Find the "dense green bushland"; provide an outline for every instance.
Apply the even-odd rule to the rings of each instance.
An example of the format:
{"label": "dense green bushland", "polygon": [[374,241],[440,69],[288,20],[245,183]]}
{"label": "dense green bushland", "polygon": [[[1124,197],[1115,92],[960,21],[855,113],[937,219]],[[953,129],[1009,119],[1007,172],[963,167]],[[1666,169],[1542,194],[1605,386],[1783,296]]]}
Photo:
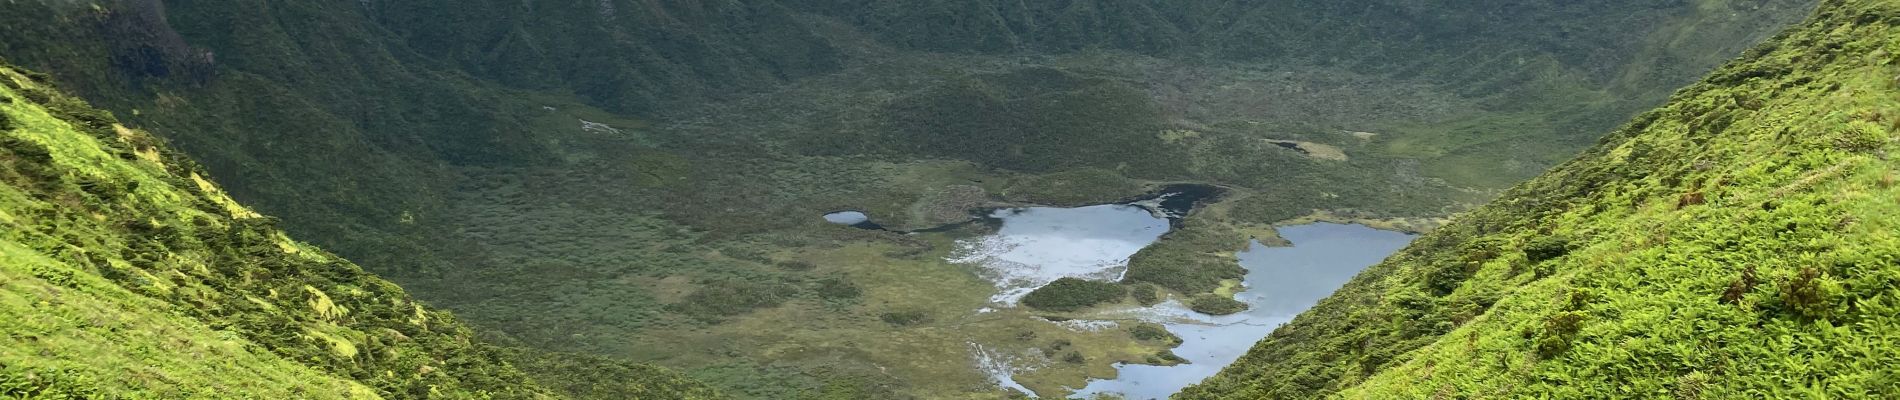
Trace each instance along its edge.
{"label": "dense green bushland", "polygon": [[1312,397],[1417,398],[1454,394],[1506,397],[1601,398],[1661,396],[1681,398],[1887,398],[1900,394],[1890,366],[1899,360],[1894,303],[1900,300],[1900,187],[1896,187],[1895,139],[1900,122],[1900,2],[1888,0],[1829,0],[1805,23],[1770,40],[1601,140],[1595,148],[1418,240],[1398,255],[1360,275],[1335,294],[1267,338],[1221,374],[1183,393],[1180,398],[1307,398]]}
{"label": "dense green bushland", "polygon": [[1126,83],[1103,79],[1074,76],[1057,70],[1032,68],[998,76],[982,76],[955,80],[913,96],[892,101],[886,114],[889,134],[867,142],[920,156],[964,159],[999,168],[1035,172],[1043,172],[1087,167],[1126,170],[1148,176],[1170,176],[1184,167],[1178,160],[1185,156],[1184,148],[1165,146],[1158,134],[1168,126],[1147,94]]}
{"label": "dense green bushland", "polygon": [[1064,277],[1038,288],[1023,297],[1021,301],[1023,305],[1043,310],[1058,311],[1073,311],[1106,303],[1117,302],[1127,296],[1127,290],[1120,285],[1115,283]]}
{"label": "dense green bushland", "polygon": [[1213,315],[1227,315],[1242,312],[1248,308],[1247,304],[1230,297],[1216,294],[1203,294],[1196,296],[1189,300],[1188,305],[1193,311]]}
{"label": "dense green bushland", "polygon": [[1245,237],[1224,225],[1212,224],[1198,218],[1188,218],[1180,227],[1166,235],[1165,239],[1142,249],[1130,257],[1124,279],[1131,282],[1147,282],[1175,291],[1189,294],[1210,292],[1220,287],[1223,280],[1236,280],[1245,276],[1245,269],[1239,266],[1234,254],[1246,247]]}
{"label": "dense green bushland", "polygon": [[1136,302],[1145,306],[1157,304],[1161,301],[1161,295],[1155,285],[1147,283],[1138,283],[1129,285],[1128,290],[1130,295]]}
{"label": "dense green bushland", "polygon": [[481,342],[453,316],[416,302],[402,289],[320,249],[292,240],[275,227],[278,220],[249,211],[204,177],[204,169],[156,137],[120,125],[114,116],[50,88],[46,76],[0,66],[0,113],[9,123],[0,133],[0,238],[0,323],[8,342],[0,356],[0,394],[33,398],[148,397],[294,397],[405,398],[432,397],[542,398],[564,394],[595,395],[563,384],[550,392],[511,364],[529,354],[544,365],[573,365],[538,375],[566,380],[589,375],[594,389],[668,397],[716,397],[716,393],[686,379],[644,365],[566,361],[554,355],[505,350]]}
{"label": "dense green bushland", "polygon": [[1130,335],[1139,340],[1159,340],[1168,342],[1179,343],[1182,339],[1168,331],[1163,327],[1159,325],[1148,323],[1142,323],[1130,328]]}
{"label": "dense green bushland", "polygon": [[1054,173],[1031,176],[1012,181],[1003,194],[1010,199],[1040,204],[1057,205],[1085,205],[1125,196],[1142,191],[1140,187],[1125,177],[1110,170],[1095,168],[1082,168]]}

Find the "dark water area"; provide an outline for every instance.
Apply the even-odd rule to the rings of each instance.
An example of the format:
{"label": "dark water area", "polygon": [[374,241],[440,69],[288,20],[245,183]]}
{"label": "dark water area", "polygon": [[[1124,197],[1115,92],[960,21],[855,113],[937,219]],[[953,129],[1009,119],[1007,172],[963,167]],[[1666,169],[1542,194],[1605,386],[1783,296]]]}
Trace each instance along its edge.
{"label": "dark water area", "polygon": [[1290,142],[1282,142],[1277,141],[1273,142],[1270,142],[1280,147],[1292,150],[1300,153],[1304,155],[1310,155],[1310,152],[1306,149],[1299,147],[1298,143]]}
{"label": "dark water area", "polygon": [[1149,193],[1116,203],[1139,206],[1168,219],[1176,225],[1191,212],[1203,205],[1214,202],[1226,193],[1227,189],[1218,186],[1201,184],[1169,184]]}

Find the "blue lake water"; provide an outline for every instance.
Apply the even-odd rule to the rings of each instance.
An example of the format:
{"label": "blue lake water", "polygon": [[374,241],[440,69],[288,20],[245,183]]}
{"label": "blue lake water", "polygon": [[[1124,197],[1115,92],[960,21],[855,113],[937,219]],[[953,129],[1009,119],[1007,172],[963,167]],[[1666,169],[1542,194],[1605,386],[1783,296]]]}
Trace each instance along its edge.
{"label": "blue lake water", "polygon": [[1171,331],[1182,338],[1185,343],[1172,351],[1191,363],[1173,366],[1119,365],[1117,379],[1092,381],[1073,396],[1083,398],[1098,394],[1118,394],[1128,399],[1163,399],[1214,374],[1234,361],[1275,328],[1330,294],[1363,269],[1377,263],[1406,245],[1415,236],[1356,225],[1317,223],[1279,228],[1280,235],[1294,243],[1292,247],[1268,247],[1255,243],[1247,250],[1239,253],[1239,262],[1249,271],[1245,279],[1246,288],[1235,297],[1251,306],[1247,312],[1225,316],[1207,316],[1185,311],[1176,301],[1158,305],[1153,315]]}

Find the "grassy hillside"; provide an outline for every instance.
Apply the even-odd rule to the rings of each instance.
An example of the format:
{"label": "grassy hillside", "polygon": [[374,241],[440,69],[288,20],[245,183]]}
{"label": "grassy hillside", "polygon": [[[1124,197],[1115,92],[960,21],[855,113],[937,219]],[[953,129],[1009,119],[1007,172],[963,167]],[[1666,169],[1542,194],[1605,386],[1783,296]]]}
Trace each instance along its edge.
{"label": "grassy hillside", "polygon": [[1892,367],[1900,354],[1900,192],[1894,156],[1900,123],[1900,2],[1889,0],[1829,0],[1806,22],[1758,47],[1610,135],[1592,149],[1423,238],[1367,272],[1254,347],[1238,363],[1177,398],[1421,398],[1447,395],[1511,398],[1889,398],[1900,394]]}
{"label": "grassy hillside", "polygon": [[[591,361],[579,366],[562,366],[557,355],[507,350],[484,344],[451,315],[420,304],[400,288],[318,248],[290,239],[267,218],[230,199],[197,165],[150,134],[123,126],[112,116],[47,86],[48,77],[0,65],[0,182],[0,305],[0,341],[0,396],[36,398],[271,398],[556,398],[568,393],[604,397],[715,397],[713,392],[668,372],[644,366]],[[533,378],[512,365],[515,361],[537,366]],[[575,388],[566,381],[584,376],[591,384]]]}

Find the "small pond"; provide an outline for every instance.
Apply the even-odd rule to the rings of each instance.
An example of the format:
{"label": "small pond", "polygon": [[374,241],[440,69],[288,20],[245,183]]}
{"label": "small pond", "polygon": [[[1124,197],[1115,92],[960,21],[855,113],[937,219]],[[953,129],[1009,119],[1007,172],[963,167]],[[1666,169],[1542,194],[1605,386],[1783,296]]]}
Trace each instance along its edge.
{"label": "small pond", "polygon": [[829,213],[822,217],[828,222],[836,224],[845,225],[861,229],[878,230],[885,230],[882,226],[872,221],[868,215],[859,211],[846,210]]}
{"label": "small pond", "polygon": [[863,212],[855,211],[840,211],[826,214],[822,217],[827,221],[835,224],[850,225],[854,225],[867,222],[871,219]]}

